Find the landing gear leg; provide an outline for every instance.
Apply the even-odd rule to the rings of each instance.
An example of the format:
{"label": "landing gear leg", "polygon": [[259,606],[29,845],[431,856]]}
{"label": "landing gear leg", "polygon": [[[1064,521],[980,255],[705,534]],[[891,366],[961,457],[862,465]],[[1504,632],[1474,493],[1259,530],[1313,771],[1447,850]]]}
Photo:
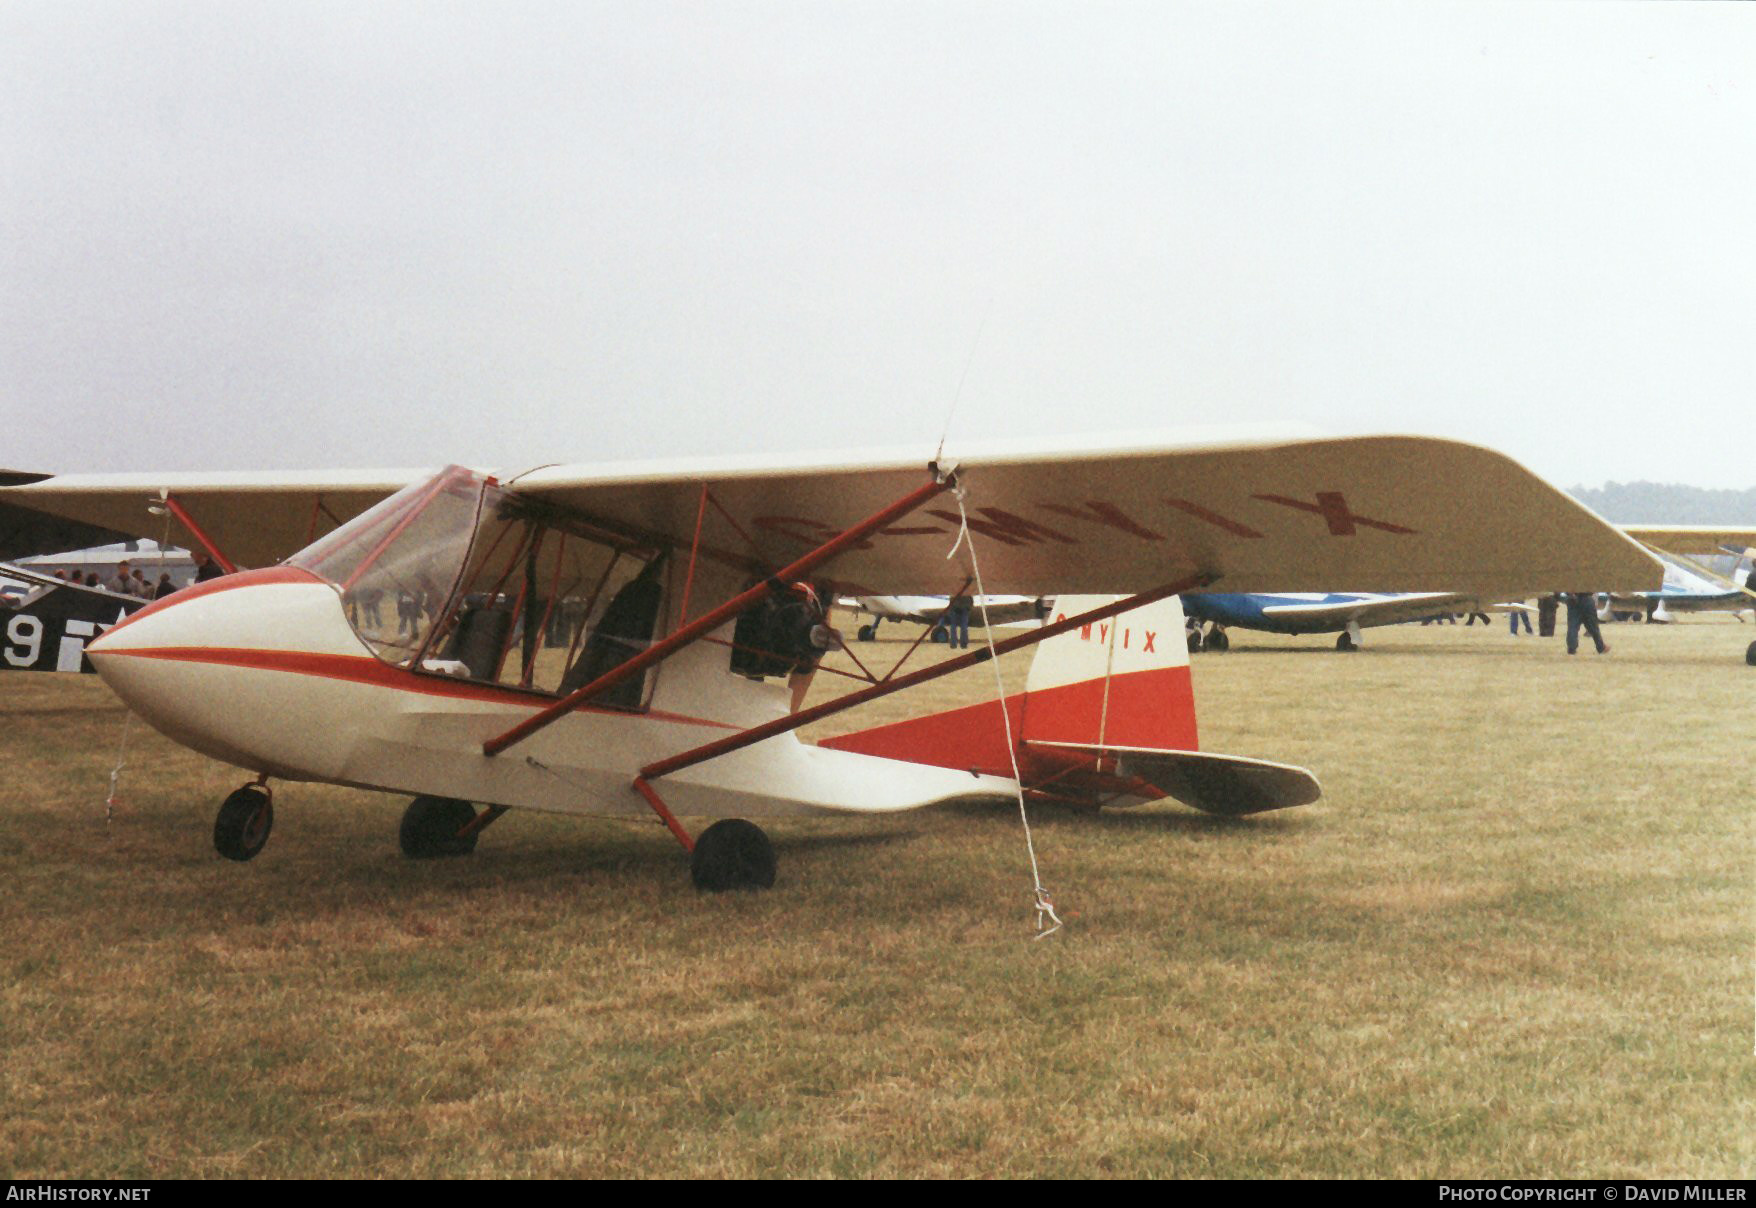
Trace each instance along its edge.
{"label": "landing gear leg", "polygon": [[645,777],[636,777],[633,785],[691,856],[691,878],[698,890],[720,892],[733,889],[764,889],[772,887],[776,873],[776,860],[772,845],[765,833],[753,823],[740,819],[725,819],[711,825],[697,838],[692,839]]}
{"label": "landing gear leg", "polygon": [[272,797],[265,777],[255,783],[241,787],[228,796],[222,804],[216,818],[213,835],[214,846],[221,856],[240,862],[251,860],[261,851],[269,836],[273,820]]}

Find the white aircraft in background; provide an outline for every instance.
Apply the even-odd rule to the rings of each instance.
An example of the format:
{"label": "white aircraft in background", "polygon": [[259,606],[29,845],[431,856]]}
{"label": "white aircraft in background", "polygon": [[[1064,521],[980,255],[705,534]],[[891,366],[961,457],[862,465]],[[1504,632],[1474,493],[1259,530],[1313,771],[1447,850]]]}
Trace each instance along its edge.
{"label": "white aircraft in background", "polygon": [[[1657,590],[1608,592],[1608,611],[1625,609],[1643,612],[1651,622],[1668,621],[1675,612],[1730,611],[1743,620],[1743,613],[1756,608],[1756,547],[1756,528],[1734,526],[1626,525],[1622,530],[1657,554],[1664,568],[1664,582]],[[1723,553],[1734,555],[1731,576],[1718,575],[1686,555],[1713,555]],[[1756,640],[1746,647],[1746,664],[1756,667]],[[1743,569],[1747,559],[1752,565],[1747,572]]]}
{"label": "white aircraft in background", "polygon": [[[967,453],[953,465],[918,456],[746,459],[615,466],[554,465],[503,478],[455,466],[433,473],[63,476],[0,490],[0,504],[154,536],[173,516],[180,545],[206,548],[230,573],[154,602],[86,647],[102,678],[136,713],[174,740],[253,774],[219,806],[213,841],[223,856],[246,861],[262,850],[273,820],[272,780],[334,783],[412,795],[399,837],[411,857],[469,852],[482,829],[514,807],[577,814],[657,814],[690,853],[696,884],[711,889],[772,884],[775,854],[762,830],[739,816],[884,813],[958,799],[1015,800],[1020,792],[1108,807],[1172,797],[1213,813],[1243,814],[1313,801],[1317,781],[1301,768],[1199,750],[1177,595],[1218,586],[1245,592],[1332,584],[1497,594],[1539,578],[1639,591],[1659,584],[1659,566],[1640,546],[1516,463],[1480,447],[1417,437],[1251,438],[1068,447],[1065,441]],[[813,665],[822,619],[809,579],[851,595],[888,589],[934,594],[975,578],[970,551],[978,548],[982,590],[1061,597],[1052,622],[903,675],[900,664],[833,700],[795,711],[785,681]],[[1006,652],[1040,644],[1024,694],[807,745],[798,727]],[[694,835],[678,815],[721,819]]]}
{"label": "white aircraft in background", "polygon": [[[1728,611],[1741,614],[1756,606],[1756,564],[1746,571],[1745,560],[1756,560],[1756,529],[1730,526],[1645,526],[1622,526],[1624,531],[1653,551],[1664,565],[1664,583],[1655,591],[1607,593],[1612,611],[1639,611],[1649,621],[1663,623],[1675,612]],[[1686,555],[1734,555],[1731,575],[1719,575]]]}
{"label": "white aircraft in background", "polygon": [[[852,597],[852,606],[859,612],[872,617],[870,622],[859,626],[856,637],[861,641],[876,641],[881,621],[910,622],[928,626],[933,641],[944,642],[944,631],[940,626],[951,600],[950,596],[900,596],[868,595]],[[971,613],[972,624],[980,624],[985,620],[996,627],[1042,621],[1051,612],[1051,601],[1043,597],[1009,596],[976,597]]]}

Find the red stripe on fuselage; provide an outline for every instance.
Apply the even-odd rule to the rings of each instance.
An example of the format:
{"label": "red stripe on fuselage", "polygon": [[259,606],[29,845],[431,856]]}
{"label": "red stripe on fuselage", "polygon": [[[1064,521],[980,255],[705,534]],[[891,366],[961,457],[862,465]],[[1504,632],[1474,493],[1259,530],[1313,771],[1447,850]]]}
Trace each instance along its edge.
{"label": "red stripe on fuselage", "polygon": [[[1101,726],[1103,746],[1164,750],[1198,750],[1197,731],[1189,667],[1179,666],[1115,675],[1108,680],[1108,705],[1104,702],[1106,681],[1101,678],[1006,697],[1004,702],[1021,769],[1029,781],[1033,768],[1044,764],[1037,751],[1022,746],[1023,739],[1097,745]],[[941,767],[1011,777],[1013,759],[1006,746],[1006,725],[1001,716],[1002,703],[991,701],[818,741],[823,747]]]}
{"label": "red stripe on fuselage", "polygon": [[[241,648],[167,647],[100,651],[100,657],[134,657],[247,668],[366,684],[424,695],[525,707],[535,710],[554,703],[551,694],[417,673],[385,663],[374,657]],[[730,723],[653,710],[636,713],[622,710],[595,709],[585,705],[578,712],[624,717],[640,717],[733,730],[742,728]]]}

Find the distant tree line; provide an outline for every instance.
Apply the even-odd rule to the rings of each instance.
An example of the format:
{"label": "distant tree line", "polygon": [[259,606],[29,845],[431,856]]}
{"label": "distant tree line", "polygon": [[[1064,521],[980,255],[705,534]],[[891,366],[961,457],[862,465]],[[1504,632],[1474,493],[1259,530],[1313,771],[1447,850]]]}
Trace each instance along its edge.
{"label": "distant tree line", "polygon": [[1706,489],[1686,485],[1640,481],[1627,483],[1608,482],[1601,488],[1569,487],[1567,492],[1610,522],[1626,524],[1756,525],[1756,489]]}

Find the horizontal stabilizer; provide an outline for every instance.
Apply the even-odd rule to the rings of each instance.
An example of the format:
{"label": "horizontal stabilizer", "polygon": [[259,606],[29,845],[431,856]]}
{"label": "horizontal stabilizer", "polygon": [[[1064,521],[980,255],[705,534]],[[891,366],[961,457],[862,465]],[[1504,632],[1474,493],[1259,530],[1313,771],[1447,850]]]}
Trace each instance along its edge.
{"label": "horizontal stabilizer", "polygon": [[1173,751],[1032,741],[1026,740],[1026,748],[1090,755],[1096,759],[1116,760],[1116,775],[1145,781],[1176,800],[1214,815],[1237,816],[1308,804],[1320,799],[1321,787],[1315,776],[1306,769],[1267,761],[1195,751]]}

